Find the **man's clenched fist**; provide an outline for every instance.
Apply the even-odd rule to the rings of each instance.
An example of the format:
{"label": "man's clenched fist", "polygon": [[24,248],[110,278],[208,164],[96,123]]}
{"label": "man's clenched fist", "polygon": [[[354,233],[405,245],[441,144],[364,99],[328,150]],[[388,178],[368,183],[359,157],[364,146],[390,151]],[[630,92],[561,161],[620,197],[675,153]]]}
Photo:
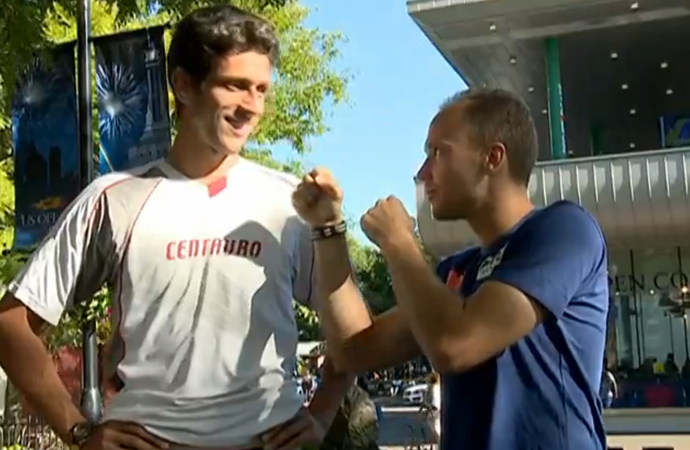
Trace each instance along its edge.
{"label": "man's clenched fist", "polygon": [[362,216],[360,223],[362,230],[372,243],[378,246],[384,253],[389,242],[395,244],[402,242],[414,242],[414,234],[415,220],[409,215],[401,201],[394,196],[390,196],[385,199],[380,200]]}
{"label": "man's clenched fist", "polygon": [[343,220],[342,211],[343,192],[328,169],[316,168],[307,174],[295,190],[293,194],[292,200],[294,208],[303,220],[313,227],[321,226],[338,223]]}

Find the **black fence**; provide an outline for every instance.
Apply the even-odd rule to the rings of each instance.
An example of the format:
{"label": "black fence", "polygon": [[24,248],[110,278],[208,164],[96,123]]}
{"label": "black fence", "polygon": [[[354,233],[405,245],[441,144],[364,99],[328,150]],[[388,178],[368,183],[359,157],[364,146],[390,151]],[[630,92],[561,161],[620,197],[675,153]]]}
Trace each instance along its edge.
{"label": "black fence", "polygon": [[6,420],[0,424],[0,449],[5,450],[65,450],[69,449],[41,419],[34,417],[28,417],[15,422]]}

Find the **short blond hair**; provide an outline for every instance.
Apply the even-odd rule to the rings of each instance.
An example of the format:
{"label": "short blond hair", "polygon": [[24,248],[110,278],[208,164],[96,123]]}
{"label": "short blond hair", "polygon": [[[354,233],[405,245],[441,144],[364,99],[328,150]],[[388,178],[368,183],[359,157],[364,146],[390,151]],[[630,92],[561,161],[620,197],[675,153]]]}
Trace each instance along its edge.
{"label": "short blond hair", "polygon": [[527,186],[538,155],[538,139],[536,127],[528,106],[521,97],[505,89],[489,88],[472,88],[455,94],[449,98],[441,105],[439,114],[454,109],[460,111],[461,122],[469,127],[469,139],[479,147],[486,147],[498,142],[502,143],[506,148],[509,172],[515,180]]}

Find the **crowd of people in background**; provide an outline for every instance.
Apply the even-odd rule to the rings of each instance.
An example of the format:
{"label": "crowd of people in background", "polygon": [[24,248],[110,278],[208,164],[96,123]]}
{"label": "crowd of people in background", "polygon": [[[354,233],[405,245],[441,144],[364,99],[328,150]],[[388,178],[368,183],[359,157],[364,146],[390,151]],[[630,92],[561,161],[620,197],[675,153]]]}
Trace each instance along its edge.
{"label": "crowd of people in background", "polygon": [[[616,368],[605,358],[603,364],[600,389],[600,397],[604,408],[629,407],[637,407],[688,406],[687,402],[690,397],[687,392],[690,387],[690,358],[680,368],[676,362],[673,354],[669,353],[663,361],[659,361],[655,358],[648,358],[638,368],[623,359]],[[440,434],[441,376],[432,369],[426,358],[420,358],[405,365],[378,372],[372,372],[356,378],[356,384],[373,397],[392,397],[401,396],[407,387],[424,384],[428,386],[419,407],[424,414],[434,438],[438,440]],[[320,384],[319,368],[323,360],[322,356],[304,359],[298,374],[298,391],[309,401]],[[680,386],[680,393],[675,389],[676,385]]]}
{"label": "crowd of people in background", "polygon": [[[433,442],[439,442],[441,431],[440,419],[441,401],[441,375],[432,369],[428,361],[423,357],[402,366],[378,372],[372,372],[355,378],[355,384],[372,398],[389,397],[398,397],[404,401],[403,393],[406,388],[412,386],[426,386],[425,391],[419,402],[413,405],[419,407],[419,411],[430,433]],[[319,386],[320,380],[320,368],[323,361],[323,356],[309,356],[302,358],[295,374],[299,393],[305,397],[305,404],[309,402]],[[381,407],[377,404],[377,414],[380,420],[381,414]]]}
{"label": "crowd of people in background", "polygon": [[[373,372],[356,377],[356,384],[372,397],[393,396],[402,395],[405,388],[411,385],[427,384],[431,385],[433,380],[438,380],[438,375],[432,369],[428,361],[424,358],[419,358],[402,366],[381,371]],[[322,355],[302,356],[295,373],[298,383],[298,390],[307,398],[311,397],[319,385],[320,375],[320,367],[324,359]]]}
{"label": "crowd of people in background", "polygon": [[653,357],[647,357],[637,368],[628,359],[621,359],[617,364],[610,364],[605,358],[601,381],[600,394],[604,408],[643,408],[666,407],[690,407],[690,358],[686,359],[682,366],[678,366],[673,353],[668,353],[663,361]]}

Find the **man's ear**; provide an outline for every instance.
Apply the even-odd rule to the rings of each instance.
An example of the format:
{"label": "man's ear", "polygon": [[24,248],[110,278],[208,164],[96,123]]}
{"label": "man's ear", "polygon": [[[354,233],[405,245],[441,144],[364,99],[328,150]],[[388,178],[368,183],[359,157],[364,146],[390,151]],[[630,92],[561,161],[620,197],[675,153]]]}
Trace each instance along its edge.
{"label": "man's ear", "polygon": [[498,170],[501,166],[507,163],[506,147],[503,143],[497,142],[492,145],[486,153],[486,163],[488,168],[492,171]]}
{"label": "man's ear", "polygon": [[179,102],[181,106],[187,106],[191,101],[194,91],[194,82],[190,75],[185,71],[179,67],[173,70],[171,78],[171,83],[176,102]]}

